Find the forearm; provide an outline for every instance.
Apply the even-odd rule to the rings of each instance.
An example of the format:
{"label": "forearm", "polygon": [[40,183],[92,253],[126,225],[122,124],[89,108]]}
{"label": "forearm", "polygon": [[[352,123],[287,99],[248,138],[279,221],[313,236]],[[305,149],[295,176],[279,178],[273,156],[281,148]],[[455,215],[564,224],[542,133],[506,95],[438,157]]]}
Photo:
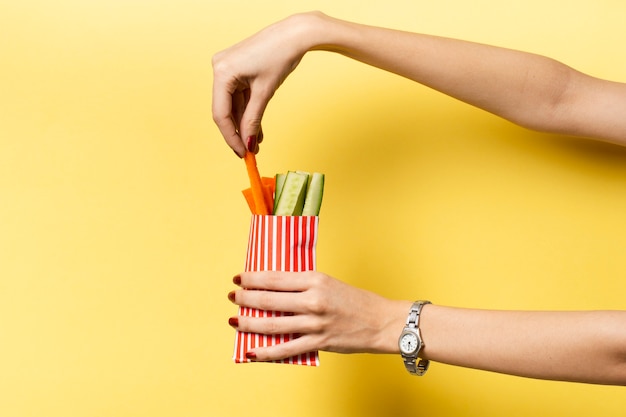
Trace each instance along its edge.
{"label": "forearm", "polygon": [[622,112],[626,109],[626,86],[590,77],[550,58],[525,52],[465,41],[362,25],[336,19],[320,14],[311,14],[311,27],[307,34],[308,49],[334,51],[367,64],[398,74],[525,127],[541,131],[569,134],[607,140],[625,144],[626,128]]}
{"label": "forearm", "polygon": [[424,308],[420,327],[425,344],[423,356],[431,360],[454,365],[534,378],[606,384],[626,385],[626,312],[617,311],[563,312],[533,312],[460,309],[431,305]]}

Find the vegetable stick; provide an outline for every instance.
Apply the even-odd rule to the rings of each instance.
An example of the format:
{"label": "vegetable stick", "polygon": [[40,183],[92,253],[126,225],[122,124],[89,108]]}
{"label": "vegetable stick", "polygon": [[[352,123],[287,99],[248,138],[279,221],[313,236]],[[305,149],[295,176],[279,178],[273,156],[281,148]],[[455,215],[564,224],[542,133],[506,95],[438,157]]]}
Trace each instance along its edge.
{"label": "vegetable stick", "polygon": [[[272,188],[269,186],[265,185],[263,186],[264,196],[264,201],[268,207],[273,207],[274,203],[274,194]],[[250,209],[252,213],[256,213],[256,206],[255,208],[254,198],[252,194],[252,188],[248,188],[243,190],[242,191],[242,195],[243,194]]]}
{"label": "vegetable stick", "polygon": [[270,187],[273,194],[275,192],[276,182],[275,177],[261,177],[261,180],[264,185]]}
{"label": "vegetable stick", "polygon": [[242,191],[243,194],[251,212],[253,215],[256,211],[254,200],[252,193],[252,189],[250,188],[248,188]]}
{"label": "vegetable stick", "polygon": [[252,194],[255,206],[255,214],[262,215],[266,215],[271,214],[265,201],[265,194],[257,166],[255,154],[251,152],[246,152],[244,159],[246,165],[248,176],[250,180]]}
{"label": "vegetable stick", "polygon": [[271,208],[270,212],[267,214],[273,214],[274,199],[273,192],[271,188],[271,187],[264,185],[263,187],[264,195],[264,199],[266,206],[266,207]]}
{"label": "vegetable stick", "polygon": [[275,197],[275,187],[276,185],[274,177],[261,177],[261,180],[264,187],[264,195],[266,204],[270,213],[268,214],[273,214],[273,210]]}

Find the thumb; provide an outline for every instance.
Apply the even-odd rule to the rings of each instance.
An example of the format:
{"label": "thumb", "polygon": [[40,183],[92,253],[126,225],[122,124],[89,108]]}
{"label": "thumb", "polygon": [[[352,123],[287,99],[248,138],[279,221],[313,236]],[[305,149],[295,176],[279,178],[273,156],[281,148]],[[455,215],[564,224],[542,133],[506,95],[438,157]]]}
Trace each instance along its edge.
{"label": "thumb", "polygon": [[259,135],[261,128],[261,121],[269,99],[262,95],[255,95],[253,92],[242,116],[240,123],[240,131],[241,137],[248,150],[255,153],[258,152]]}

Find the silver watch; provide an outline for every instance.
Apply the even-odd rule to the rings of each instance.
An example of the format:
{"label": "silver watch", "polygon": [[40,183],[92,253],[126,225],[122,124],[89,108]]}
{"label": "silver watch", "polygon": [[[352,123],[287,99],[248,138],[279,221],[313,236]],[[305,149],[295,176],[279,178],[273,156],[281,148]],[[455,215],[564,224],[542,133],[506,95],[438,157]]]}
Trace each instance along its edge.
{"label": "silver watch", "polygon": [[429,360],[419,359],[419,354],[424,345],[419,328],[420,313],[424,305],[430,304],[430,301],[415,301],[411,308],[404,328],[399,338],[398,345],[402,357],[407,371],[413,375],[419,376],[423,376],[429,367]]}

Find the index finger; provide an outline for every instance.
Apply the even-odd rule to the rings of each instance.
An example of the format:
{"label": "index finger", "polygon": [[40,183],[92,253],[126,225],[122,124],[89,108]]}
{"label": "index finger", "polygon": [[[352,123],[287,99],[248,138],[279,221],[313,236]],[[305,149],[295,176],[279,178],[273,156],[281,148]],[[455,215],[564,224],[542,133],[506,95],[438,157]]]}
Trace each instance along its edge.
{"label": "index finger", "polygon": [[241,157],[245,154],[246,149],[240,136],[235,123],[232,112],[233,100],[233,96],[234,91],[230,91],[221,84],[217,78],[214,79],[212,102],[212,111],[213,119],[223,136],[228,145]]}

